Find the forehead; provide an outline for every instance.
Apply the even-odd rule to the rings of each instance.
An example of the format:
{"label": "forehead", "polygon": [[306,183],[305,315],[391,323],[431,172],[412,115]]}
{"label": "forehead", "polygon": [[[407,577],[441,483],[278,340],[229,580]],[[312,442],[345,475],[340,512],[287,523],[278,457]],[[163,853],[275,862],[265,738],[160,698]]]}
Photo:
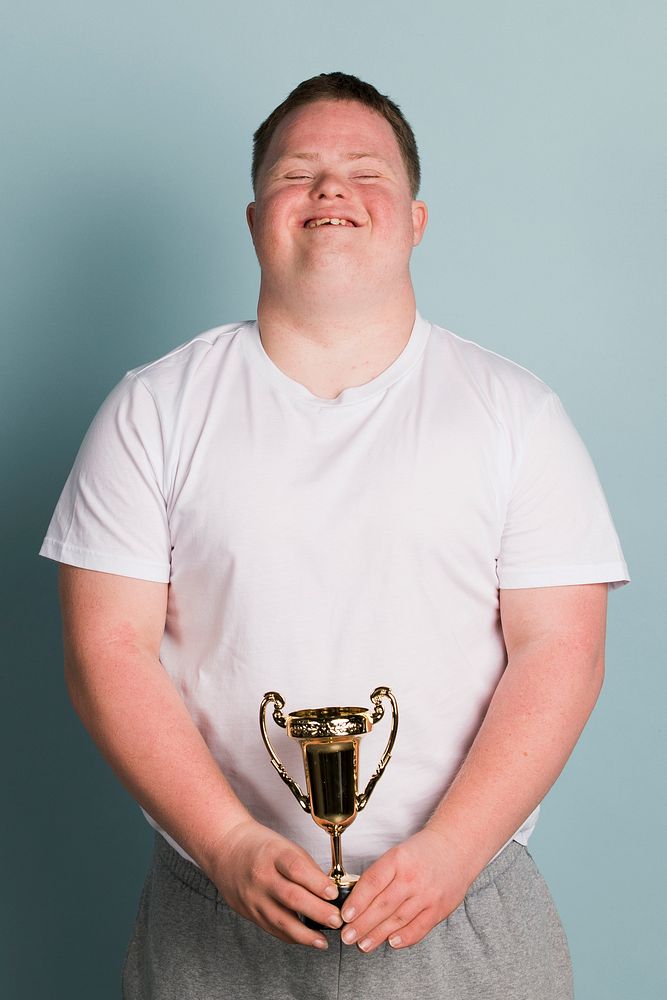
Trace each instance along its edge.
{"label": "forehead", "polygon": [[388,121],[378,113],[364,105],[353,101],[341,101],[319,100],[294,110],[278,125],[267,150],[266,161],[269,168],[278,158],[300,153],[315,153],[328,150],[339,151],[344,155],[354,152],[376,153],[390,162],[402,165],[402,157],[394,131]]}

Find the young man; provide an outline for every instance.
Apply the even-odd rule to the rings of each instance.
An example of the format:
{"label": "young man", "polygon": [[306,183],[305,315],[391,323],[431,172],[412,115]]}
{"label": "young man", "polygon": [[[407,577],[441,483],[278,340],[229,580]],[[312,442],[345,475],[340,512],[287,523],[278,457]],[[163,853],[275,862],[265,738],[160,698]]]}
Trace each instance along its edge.
{"label": "young man", "polygon": [[[254,196],[246,215],[262,271],[257,322],[220,326],[124,378],[92,423],[41,550],[61,562],[66,672],[73,703],[98,746],[157,830],[155,860],[147,879],[124,973],[126,998],[378,998],[392,996],[561,1000],[572,995],[567,945],[547,889],[525,848],[541,800],[561,771],[594,704],[602,681],[607,587],[628,580],[623,558],[591,461],[553,393],[529,372],[424,320],[417,312],[408,263],[426,228],[427,208],[417,199],[419,164],[413,133],[396,105],[357,78],[333,72],[302,83],[255,133]],[[299,809],[268,763],[257,724],[257,707],[266,689],[280,690],[291,708],[364,703],[379,684],[393,688],[402,716],[393,758],[367,810],[344,835],[348,868],[364,873],[339,914],[324,872],[328,838]],[[364,754],[379,756],[384,735],[364,743]],[[286,739],[279,749],[296,773],[295,750]],[[309,930],[297,913],[333,929]]]}

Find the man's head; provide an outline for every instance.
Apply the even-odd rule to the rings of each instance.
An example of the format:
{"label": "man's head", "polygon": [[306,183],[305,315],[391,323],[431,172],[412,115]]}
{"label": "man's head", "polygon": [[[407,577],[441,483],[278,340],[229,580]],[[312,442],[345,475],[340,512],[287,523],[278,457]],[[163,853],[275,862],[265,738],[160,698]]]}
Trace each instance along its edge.
{"label": "man's head", "polygon": [[[297,88],[258,131],[255,144],[255,200],[247,206],[247,219],[262,274],[259,306],[265,313],[270,302],[289,313],[321,311],[334,306],[339,317],[344,309],[357,314],[372,301],[384,303],[413,296],[408,266],[412,250],[420,242],[427,220],[426,206],[412,195],[418,180],[418,161],[411,130],[398,111],[389,118],[376,106],[386,101],[375,89],[341,73],[325,76],[326,94],[309,81]],[[332,97],[328,90],[332,77],[348,82]],[[413,157],[405,159],[405,128],[412,139]],[[372,102],[348,96],[351,88],[355,94],[376,95]],[[396,114],[404,124],[402,143],[398,140]],[[290,102],[294,94],[300,94],[293,106]]]}
{"label": "man's head", "polygon": [[279,125],[294,110],[318,101],[354,101],[371,109],[383,117],[393,129],[407,173],[412,196],[416,199],[420,184],[420,164],[416,141],[411,127],[396,104],[388,97],[379,93],[375,87],[352,75],[336,72],[321,74],[300,83],[288,96],[267,118],[254,133],[252,167],[253,191],[257,190],[258,177],[262,167],[272,138]]}

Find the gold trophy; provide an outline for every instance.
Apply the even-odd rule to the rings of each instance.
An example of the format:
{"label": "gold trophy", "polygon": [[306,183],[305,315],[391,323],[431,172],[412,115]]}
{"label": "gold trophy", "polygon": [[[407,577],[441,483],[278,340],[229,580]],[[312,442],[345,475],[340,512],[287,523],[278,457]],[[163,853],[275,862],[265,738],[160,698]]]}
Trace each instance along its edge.
{"label": "gold trophy", "polygon": [[[331,707],[296,711],[286,717],[282,714],[284,699],[275,690],[265,694],[260,707],[260,723],[261,733],[273,766],[292,792],[304,811],[312,815],[313,820],[331,835],[332,868],[328,875],[338,887],[339,894],[333,905],[341,907],[360,876],[345,872],[342,862],[341,835],[366,805],[377,782],[383,773],[391,756],[398,726],[398,707],[395,697],[388,687],[378,687],[371,694],[374,710],[357,707]],[[392,711],[392,726],[388,741],[379,763],[362,793],[358,793],[359,759],[359,741],[384,715],[383,698],[390,700]],[[267,734],[266,713],[269,703],[273,703],[273,720],[290,735],[301,744],[308,795],[304,793],[287,771],[275,752]],[[307,925],[321,930],[318,925],[306,919]]]}

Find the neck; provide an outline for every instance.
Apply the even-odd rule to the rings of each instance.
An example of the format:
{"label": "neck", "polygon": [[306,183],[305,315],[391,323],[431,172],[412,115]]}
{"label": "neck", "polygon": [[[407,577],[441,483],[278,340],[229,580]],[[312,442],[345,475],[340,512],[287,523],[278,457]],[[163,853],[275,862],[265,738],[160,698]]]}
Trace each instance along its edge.
{"label": "neck", "polygon": [[335,398],[343,389],[364,384],[378,375],[393,363],[408,342],[414,323],[416,307],[412,285],[409,279],[406,285],[383,299],[375,299],[371,296],[352,304],[344,295],[306,302],[294,302],[273,296],[266,287],[262,286],[258,306],[258,320],[263,347],[270,358],[284,373],[304,385],[313,393],[324,398]]}

